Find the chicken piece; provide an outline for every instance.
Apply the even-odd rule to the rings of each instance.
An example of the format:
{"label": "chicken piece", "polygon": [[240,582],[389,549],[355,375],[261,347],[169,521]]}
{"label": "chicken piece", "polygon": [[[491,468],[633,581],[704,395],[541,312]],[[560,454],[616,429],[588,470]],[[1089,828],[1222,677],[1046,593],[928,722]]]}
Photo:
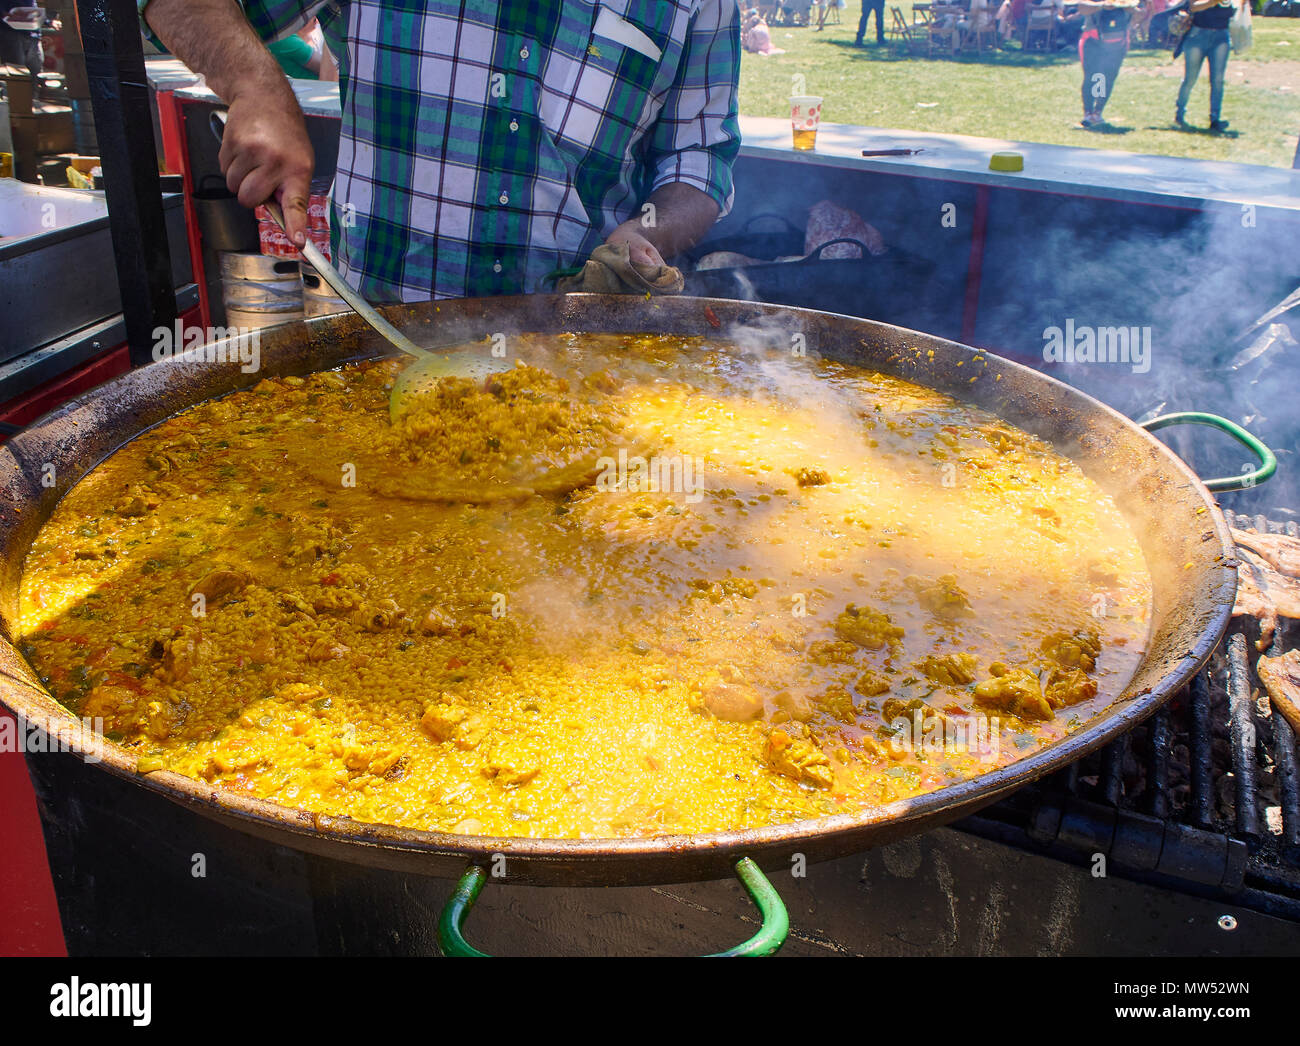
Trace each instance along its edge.
{"label": "chicken piece", "polygon": [[904,629],[893,624],[888,614],[882,613],[868,606],[861,607],[850,603],[836,619],[834,627],[837,635],[843,640],[869,650],[879,649],[887,643],[895,643],[904,636]]}
{"label": "chicken piece", "polygon": [[133,691],[124,687],[106,684],[101,684],[91,689],[78,710],[78,714],[83,718],[104,720],[106,730],[115,728],[116,724],[134,714],[139,696]]}
{"label": "chicken piece", "polygon": [[834,779],[829,759],[818,747],[810,742],[792,737],[783,730],[777,729],[769,734],[766,747],[766,755],[771,766],[781,774],[798,782],[820,788],[828,788],[832,786]]}
{"label": "chicken piece", "polygon": [[200,448],[200,444],[196,436],[190,433],[184,433],[172,440],[162,443],[148,452],[145,457],[145,465],[156,472],[160,478],[179,470]]}
{"label": "chicken piece", "polygon": [[360,606],[362,601],[360,596],[352,590],[335,586],[331,586],[323,589],[320,594],[313,596],[311,606],[317,613],[352,612]]}
{"label": "chicken piece", "polygon": [[373,758],[377,753],[372,747],[361,745],[349,745],[343,747],[341,759],[347,769],[355,771],[367,771]]}
{"label": "chicken piece", "polygon": [[1095,660],[1099,655],[1101,647],[1099,634],[1090,628],[1081,628],[1071,633],[1057,632],[1045,637],[1040,645],[1047,657],[1063,668],[1080,668],[1086,672],[1091,672],[1095,666]]}
{"label": "chicken piece", "polygon": [[257,634],[249,648],[249,658],[253,663],[265,665],[270,663],[275,659],[277,648],[274,633],[265,631]]}
{"label": "chicken piece", "polygon": [[994,678],[975,685],[974,692],[976,702],[1027,720],[1050,720],[1054,718],[1053,709],[1042,693],[1038,677],[1027,669],[1010,669],[996,661],[990,668]]}
{"label": "chicken piece", "polygon": [[956,575],[944,574],[931,583],[915,575],[908,575],[903,581],[916,595],[921,606],[943,620],[952,621],[974,615],[970,601],[965,592],[958,587]]}
{"label": "chicken piece", "polygon": [[890,698],[883,703],[881,711],[882,720],[886,726],[891,726],[899,719],[906,720],[909,726],[917,712],[920,712],[923,721],[928,717],[940,714],[922,699],[916,698],[905,700],[897,698]]}
{"label": "chicken piece", "polygon": [[165,682],[172,683],[188,681],[199,658],[199,643],[193,635],[183,633],[163,643],[162,662],[162,676]]}
{"label": "chicken piece", "polygon": [[158,505],[156,498],[151,498],[141,487],[131,487],[113,507],[112,511],[119,515],[126,517],[142,517]]}
{"label": "chicken piece", "polygon": [[309,648],[307,656],[308,660],[314,662],[322,662],[332,660],[342,660],[350,651],[350,647],[328,636],[323,636],[315,640]]}
{"label": "chicken piece", "polygon": [[284,610],[290,613],[303,615],[307,618],[315,618],[317,613],[314,607],[299,594],[292,591],[282,591],[278,597],[278,605]]}
{"label": "chicken piece", "polygon": [[236,594],[244,589],[250,582],[250,576],[242,571],[226,568],[220,568],[211,571],[202,577],[190,590],[190,595],[200,594],[208,604],[225,596]]}
{"label": "chicken piece", "polygon": [[406,613],[392,599],[384,599],[371,603],[363,604],[352,612],[351,621],[353,625],[367,632],[378,633],[394,627]]}
{"label": "chicken piece", "polygon": [[883,675],[867,668],[857,679],[854,684],[855,689],[863,696],[869,698],[888,693],[891,688],[890,681]]}
{"label": "chicken piece", "polygon": [[145,465],[156,473],[158,478],[165,477],[178,470],[181,466],[181,459],[175,454],[160,448],[145,455]]}
{"label": "chicken piece", "polygon": [[368,771],[373,776],[394,780],[401,776],[402,770],[401,765],[406,757],[400,748],[386,749],[380,748],[369,762]]}
{"label": "chicken piece", "polygon": [[700,701],[704,709],[719,719],[731,722],[745,722],[760,717],[765,709],[762,695],[744,681],[743,675],[732,666],[723,666],[722,670],[709,673],[699,686]]}
{"label": "chicken piece", "polygon": [[490,732],[491,728],[490,723],[480,714],[468,714],[455,735],[454,742],[458,748],[468,751],[476,748]]}
{"label": "chicken piece", "polygon": [[506,788],[513,788],[527,783],[539,774],[543,765],[541,759],[535,754],[514,741],[499,741],[493,744],[481,771],[484,776],[490,777]]}
{"label": "chicken piece", "polygon": [[975,656],[965,653],[953,653],[944,655],[929,655],[916,667],[928,678],[943,685],[960,686],[968,684],[975,680],[975,672],[978,662]]}
{"label": "chicken piece", "polygon": [[1081,668],[1055,668],[1049,673],[1043,692],[1048,704],[1054,709],[1068,706],[1095,697],[1098,691],[1097,683],[1090,679]]}
{"label": "chicken piece", "polygon": [[436,742],[444,742],[452,738],[467,716],[466,709],[450,704],[435,704],[428,707],[421,719],[420,726]]}
{"label": "chicken piece", "polygon": [[783,714],[785,718],[801,722],[807,722],[813,718],[815,711],[813,703],[803,696],[783,691],[775,697],[774,702],[779,712]]}
{"label": "chicken piece", "polygon": [[422,618],[419,625],[419,630],[424,634],[433,636],[444,637],[452,634],[456,629],[455,621],[448,615],[439,609],[431,608]]}

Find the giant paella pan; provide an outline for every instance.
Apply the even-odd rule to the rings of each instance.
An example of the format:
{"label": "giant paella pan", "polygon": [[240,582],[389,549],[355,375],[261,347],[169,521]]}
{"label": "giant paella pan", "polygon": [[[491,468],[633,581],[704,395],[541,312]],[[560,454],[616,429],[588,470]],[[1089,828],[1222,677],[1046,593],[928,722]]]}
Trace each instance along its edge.
{"label": "giant paella pan", "polygon": [[[773,951],[785,931],[784,909],[758,868],[843,855],[954,819],[1105,744],[1157,709],[1192,677],[1223,635],[1237,588],[1230,538],[1209,490],[1256,482],[1273,471],[1272,454],[1230,422],[1198,414],[1137,425],[1070,387],[984,352],[915,332],[834,314],[717,300],[566,295],[455,301],[387,310],[415,341],[489,362],[445,381],[400,416],[389,408],[397,366],[357,318],[340,315],[261,331],[255,364],[234,340],[136,370],[68,403],[11,439],[0,452],[4,704],[119,777],[245,832],[327,857],[462,879],[443,920],[445,948],[470,952],[459,926],[496,860],[512,881],[555,885],[640,884],[739,874],[767,921],[743,952]],[[1215,424],[1248,445],[1261,462],[1253,475],[1205,483],[1149,432],[1180,420]],[[500,472],[523,456],[566,481],[527,487]]]}

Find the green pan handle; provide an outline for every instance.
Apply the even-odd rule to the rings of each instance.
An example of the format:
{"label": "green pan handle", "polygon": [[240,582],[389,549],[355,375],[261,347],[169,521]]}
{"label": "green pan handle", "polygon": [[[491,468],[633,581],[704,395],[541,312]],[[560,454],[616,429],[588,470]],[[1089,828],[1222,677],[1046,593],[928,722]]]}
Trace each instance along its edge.
{"label": "green pan handle", "polygon": [[[759,957],[774,954],[784,942],[789,932],[789,918],[784,904],[776,890],[754,861],[744,857],[735,866],[736,874],[760,912],[762,921],[759,931],[742,944],[715,954],[719,957]],[[463,934],[464,922],[487,881],[487,873],[482,866],[472,864],[463,873],[441,914],[438,929],[438,940],[444,955],[458,957],[488,957],[467,942]]]}
{"label": "green pan handle", "polygon": [[1255,487],[1272,477],[1276,471],[1277,461],[1275,454],[1264,443],[1231,420],[1209,413],[1191,411],[1163,415],[1141,424],[1144,429],[1150,431],[1181,424],[1200,424],[1215,427],[1230,435],[1254,454],[1259,462],[1259,467],[1251,472],[1240,475],[1211,479],[1203,481],[1208,490],[1217,492],[1234,491]]}

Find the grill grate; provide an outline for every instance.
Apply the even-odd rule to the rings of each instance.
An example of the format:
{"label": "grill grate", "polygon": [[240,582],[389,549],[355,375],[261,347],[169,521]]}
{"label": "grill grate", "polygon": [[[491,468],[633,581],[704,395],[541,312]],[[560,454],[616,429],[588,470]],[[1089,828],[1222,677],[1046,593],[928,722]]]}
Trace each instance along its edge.
{"label": "grill grate", "polygon": [[[1136,878],[1206,896],[1230,896],[1235,902],[1300,921],[1300,778],[1297,774],[1296,738],[1285,718],[1273,712],[1252,665],[1257,626],[1238,619],[1220,649],[1186,689],[1148,721],[1091,756],[960,823],[959,827],[1000,841],[1046,849],[1057,856],[1080,861],[1099,853]],[[1300,536],[1297,525],[1225,512],[1229,524],[1239,529]],[[1280,620],[1269,653],[1275,655],[1298,645],[1297,623]]]}

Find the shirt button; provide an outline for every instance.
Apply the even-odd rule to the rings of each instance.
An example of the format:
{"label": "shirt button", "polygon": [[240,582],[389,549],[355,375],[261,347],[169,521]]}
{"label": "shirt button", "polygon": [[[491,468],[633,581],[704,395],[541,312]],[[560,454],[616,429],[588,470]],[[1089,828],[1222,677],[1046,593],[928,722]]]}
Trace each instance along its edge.
{"label": "shirt button", "polygon": [[505,205],[509,203],[509,198],[508,193],[502,192],[498,198],[500,204]]}
{"label": "shirt button", "polygon": [[512,119],[509,124],[509,128],[511,132],[517,132],[519,125],[517,120]]}
{"label": "shirt button", "polygon": [[525,46],[520,49],[519,56],[522,60],[528,60],[530,53],[528,46]]}
{"label": "shirt button", "polygon": [[498,259],[493,266],[493,271],[496,273],[500,273],[502,270],[502,263]]}

